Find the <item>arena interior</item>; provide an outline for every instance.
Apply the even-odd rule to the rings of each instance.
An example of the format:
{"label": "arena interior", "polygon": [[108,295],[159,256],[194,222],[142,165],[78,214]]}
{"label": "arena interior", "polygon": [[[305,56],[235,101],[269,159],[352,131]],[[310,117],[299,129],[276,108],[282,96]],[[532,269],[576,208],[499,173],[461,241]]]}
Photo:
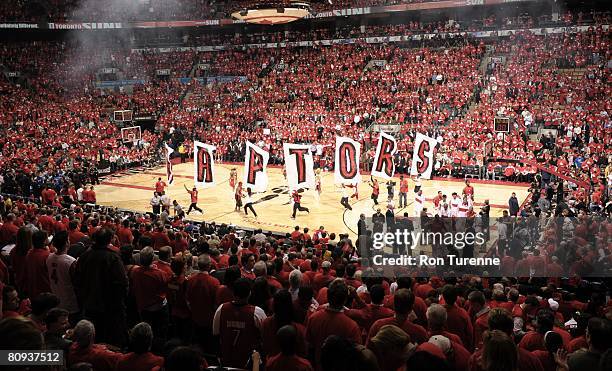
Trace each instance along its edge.
{"label": "arena interior", "polygon": [[2,0],[0,8],[0,369],[90,370],[427,371],[612,371],[612,131],[610,7],[606,0],[240,0]]}

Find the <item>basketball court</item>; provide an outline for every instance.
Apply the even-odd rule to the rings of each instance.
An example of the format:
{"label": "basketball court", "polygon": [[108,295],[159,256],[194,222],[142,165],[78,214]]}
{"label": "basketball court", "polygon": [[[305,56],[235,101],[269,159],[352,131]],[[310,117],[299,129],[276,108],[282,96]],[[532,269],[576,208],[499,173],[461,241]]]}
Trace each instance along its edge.
{"label": "basketball court", "polygon": [[[216,164],[217,186],[199,190],[198,206],[204,210],[203,214],[192,212],[187,218],[199,221],[234,224],[240,226],[279,232],[291,232],[296,224],[313,230],[322,225],[326,230],[338,233],[349,233],[353,238],[356,234],[356,224],[361,213],[371,216],[379,207],[384,214],[386,210],[386,189],[381,179],[381,193],[379,197],[379,205],[375,206],[370,197],[372,188],[366,183],[370,176],[363,175],[363,181],[359,186],[359,200],[350,199],[353,210],[345,210],[340,201],[342,190],[333,183],[333,172],[322,172],[322,193],[318,200],[313,189],[303,191],[302,206],[310,208],[310,213],[298,212],[295,220],[291,221],[292,205],[281,167],[268,167],[269,184],[267,192],[253,195],[254,207],[259,216],[245,215],[243,210],[235,211],[234,193],[229,184],[230,169],[235,167],[238,172],[238,179],[242,178],[243,166],[230,164]],[[154,185],[158,178],[166,179],[165,167],[161,167],[108,178],[96,188],[98,204],[143,212],[151,211],[150,200],[154,192]],[[508,199],[512,192],[516,193],[520,203],[524,202],[528,194],[526,185],[487,181],[472,180],[475,191],[475,212],[479,210],[485,200],[489,199],[491,207],[491,216],[499,216],[508,204]],[[167,189],[167,193],[186,209],[189,205],[189,194],[184,190],[184,185],[190,189],[193,185],[193,163],[174,164],[174,184]],[[460,194],[464,186],[463,181],[455,179],[437,180],[423,180],[422,188],[427,199],[426,207],[431,211],[433,207],[432,199],[439,189],[449,197],[454,191]],[[411,190],[408,195],[408,207],[400,209],[396,185],[395,214],[400,215],[407,211],[410,216],[414,216],[414,194]],[[413,183],[411,179],[409,188],[413,189]]]}

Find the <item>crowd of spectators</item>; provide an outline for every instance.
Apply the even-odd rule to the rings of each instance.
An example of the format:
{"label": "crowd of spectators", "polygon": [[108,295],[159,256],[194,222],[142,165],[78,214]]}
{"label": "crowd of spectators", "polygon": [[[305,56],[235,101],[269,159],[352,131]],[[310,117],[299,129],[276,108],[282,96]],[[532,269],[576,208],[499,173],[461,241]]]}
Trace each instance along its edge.
{"label": "crowd of spectators", "polygon": [[[95,206],[95,199],[79,203],[68,193],[59,204],[45,185],[38,200],[5,197],[0,205],[3,222],[0,228],[0,282],[1,298],[0,349],[64,349],[66,366],[98,370],[131,369],[199,370],[220,360],[222,365],[248,369],[261,358],[267,369],[334,370],[489,370],[496,369],[519,370],[608,370],[611,355],[612,309],[607,279],[583,278],[611,264],[608,243],[612,224],[580,204],[566,203],[562,189],[551,193],[555,217],[534,227],[544,236],[531,250],[515,249],[512,240],[506,250],[492,245],[489,253],[501,252],[502,264],[482,275],[479,269],[469,267],[445,272],[429,267],[403,267],[383,276],[367,266],[349,235],[337,235],[321,226],[315,230],[298,227],[284,235],[242,230],[233,226],[191,222],[180,216],[142,214]],[[526,242],[522,231],[532,223],[530,209],[510,221],[511,239]]]}
{"label": "crowd of spectators", "polygon": [[[493,44],[493,51],[486,52],[487,44],[466,38],[457,39],[454,47],[439,49],[428,47],[412,49],[393,44],[357,44],[328,47],[248,49],[197,53],[193,51],[158,53],[148,51],[76,53],[65,43],[6,44],[2,50],[2,64],[10,70],[21,71],[22,79],[1,82],[4,142],[2,164],[34,177],[37,172],[63,170],[80,163],[77,158],[93,163],[121,152],[130,161],[156,155],[160,142],[174,132],[182,133],[182,138],[198,137],[216,145],[218,159],[241,162],[246,138],[270,150],[272,163],[282,163],[282,142],[293,141],[313,144],[318,167],[332,169],[334,136],[340,132],[361,141],[365,146],[364,169],[368,168],[377,138],[365,130],[375,123],[397,125],[399,150],[396,160],[400,174],[408,169],[413,136],[419,130],[441,140],[435,172],[439,175],[462,176],[456,170],[468,166],[480,166],[479,177],[489,176],[512,180],[529,181],[537,171],[535,162],[589,184],[597,191],[596,201],[602,208],[605,203],[610,134],[606,98],[609,92],[608,32],[598,28],[583,33],[536,36],[523,31]],[[159,135],[145,131],[144,145],[132,146],[121,143],[119,129],[109,121],[113,109],[132,109],[135,115],[158,117]],[[121,87],[112,92],[96,89],[90,83],[104,66],[116,69],[115,78],[145,80],[128,92]],[[199,76],[242,76],[245,80],[219,84],[181,83],[174,77]],[[509,117],[513,125],[511,133],[501,136],[492,131],[495,116]],[[554,136],[542,135],[539,141],[529,136],[542,128],[557,129]],[[60,66],[49,57],[54,54],[72,61]],[[170,76],[158,76],[158,70],[170,70]],[[32,138],[31,143],[10,138]]]}
{"label": "crowd of spectators", "polygon": [[[1,64],[22,76],[0,80],[1,179],[0,274],[1,301],[0,349],[64,348],[68,366],[90,364],[95,370],[134,369],[192,370],[213,362],[246,369],[260,357],[270,370],[304,369],[331,370],[549,370],[610,369],[612,324],[608,280],[583,278],[610,268],[610,142],[609,31],[595,28],[585,33],[538,36],[523,32],[489,44],[463,37],[451,48],[356,44],[328,47],[230,50],[221,52],[128,53],[97,51],[75,54],[70,45],[58,43],[5,44],[0,53]],[[338,133],[362,141],[370,158],[377,138],[365,130],[375,123],[398,126],[398,172],[407,171],[414,134],[421,131],[440,138],[436,175],[453,175],[457,167],[486,164],[492,174],[501,165],[508,180],[533,179],[528,206],[498,221],[505,234],[483,252],[503,260],[498,270],[443,273],[418,267],[382,277],[367,267],[352,239],[321,227],[313,231],[303,227],[285,235],[189,221],[179,216],[142,214],[95,206],[100,158],[136,162],[157,156],[162,139],[190,147],[190,137],[216,145],[221,160],[242,161],[246,138],[270,150],[272,162],[282,163],[282,142],[312,143],[318,167],[331,169],[334,137]],[[156,115],[158,132],[145,131],[139,144],[123,143],[110,114],[114,109],[133,109],[136,114]],[[124,77],[147,80],[130,91],[102,91],[89,84],[102,67],[117,68]],[[173,78],[193,73],[197,76],[244,76],[247,80],[218,84],[180,83]],[[510,117],[514,130],[503,137],[493,131],[494,116]],[[556,129],[556,135],[528,138],[533,128]],[[160,69],[171,69],[170,78],[156,75]],[[538,172],[530,160],[551,170]],[[559,174],[575,180],[562,183]],[[73,63],[56,63],[70,57]]]}

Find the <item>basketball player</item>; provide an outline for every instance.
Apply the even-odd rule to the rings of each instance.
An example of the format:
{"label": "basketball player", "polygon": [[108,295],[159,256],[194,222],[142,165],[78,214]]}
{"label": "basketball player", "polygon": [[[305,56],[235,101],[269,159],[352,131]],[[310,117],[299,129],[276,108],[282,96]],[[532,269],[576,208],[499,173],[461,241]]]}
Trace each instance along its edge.
{"label": "basketball player", "polygon": [[301,211],[305,211],[309,213],[309,209],[301,206],[301,199],[302,195],[297,191],[299,190],[295,190],[292,192],[293,204],[293,208],[292,219],[295,219],[296,213],[298,210]]}
{"label": "basketball player", "polygon": [[443,191],[438,191],[436,196],[434,197],[433,201],[434,209],[437,211],[440,207],[440,202],[441,202],[443,197],[442,192]]}
{"label": "basketball player", "polygon": [[240,211],[242,207],[242,201],[243,193],[242,186],[242,182],[238,182],[234,190],[235,202],[235,211]]}
{"label": "basketball player", "polygon": [[455,224],[456,230],[461,231],[463,231],[465,227],[466,223],[465,223],[470,207],[471,207],[468,195],[464,194],[462,199],[459,205],[458,210],[457,216],[458,216],[457,220]]}
{"label": "basketball player", "polygon": [[470,185],[470,181],[468,180],[465,181],[465,186],[462,192],[463,195],[467,195],[471,200],[472,202],[474,199],[474,190],[473,186]]}
{"label": "basketball player", "polygon": [[423,210],[425,201],[425,197],[423,195],[423,191],[419,190],[415,196],[414,209],[415,217],[420,217]]}
{"label": "basketball player", "polygon": [[378,181],[372,177],[371,176],[371,180],[368,184],[372,187],[372,192],[371,197],[374,202],[375,205],[378,205],[378,198],[380,191],[380,187]]}
{"label": "basketball player", "polygon": [[189,215],[189,213],[193,210],[200,211],[198,212],[203,213],[203,210],[197,206],[198,198],[198,192],[196,187],[194,186],[191,191],[184,185],[185,190],[190,194],[190,199],[191,203],[186,214]]}
{"label": "basketball player", "polygon": [[340,203],[346,208],[344,209],[352,210],[352,208],[349,203],[349,194],[347,188],[349,186],[342,184],[342,196],[341,201]]}
{"label": "basketball player", "polygon": [[257,217],[257,213],[255,211],[253,207],[252,192],[250,188],[247,188],[247,193],[245,197],[245,201],[244,208],[245,214],[248,215],[248,211],[247,211],[249,208],[256,218]]}
{"label": "basketball player", "polygon": [[232,189],[234,189],[236,185],[237,175],[237,173],[236,168],[232,168],[230,171],[229,178],[229,184]]}
{"label": "basketball player", "polygon": [[453,217],[457,217],[459,212],[459,207],[462,201],[456,192],[452,192],[452,197],[450,201],[450,216]]}

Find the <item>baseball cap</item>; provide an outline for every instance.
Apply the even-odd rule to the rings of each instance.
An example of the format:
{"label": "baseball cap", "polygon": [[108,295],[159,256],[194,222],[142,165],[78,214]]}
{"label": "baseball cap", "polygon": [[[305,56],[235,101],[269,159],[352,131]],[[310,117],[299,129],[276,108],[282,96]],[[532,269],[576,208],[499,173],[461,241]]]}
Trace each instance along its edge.
{"label": "baseball cap", "polygon": [[450,340],[446,337],[441,335],[434,335],[427,341],[437,346],[444,354],[448,353],[451,348],[451,344]]}

